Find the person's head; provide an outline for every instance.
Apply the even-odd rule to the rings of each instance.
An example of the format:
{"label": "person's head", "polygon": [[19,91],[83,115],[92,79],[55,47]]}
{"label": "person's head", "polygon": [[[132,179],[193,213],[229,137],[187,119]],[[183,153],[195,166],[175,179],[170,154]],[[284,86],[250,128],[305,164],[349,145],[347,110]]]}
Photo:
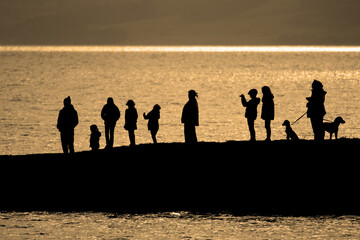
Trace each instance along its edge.
{"label": "person's head", "polygon": [[263,95],[272,95],[270,88],[268,86],[264,86],[263,85],[262,90]]}
{"label": "person's head", "polygon": [[314,80],[312,84],[312,89],[317,90],[322,90],[323,88],[323,86],[321,82],[317,80]]}
{"label": "person's head", "polygon": [[65,107],[67,107],[71,105],[71,99],[69,95],[67,98],[65,98],[63,102]]}
{"label": "person's head", "polygon": [[189,90],[188,95],[189,99],[195,99],[195,97],[198,97],[198,93],[194,90]]}
{"label": "person's head", "polygon": [[134,101],[132,100],[128,100],[126,104],[129,108],[133,108],[135,105]]}
{"label": "person's head", "polygon": [[98,128],[97,125],[94,124],[90,126],[91,133],[92,132],[98,132]]}
{"label": "person's head", "polygon": [[155,104],[153,107],[154,110],[158,111],[162,108],[157,104]]}
{"label": "person's head", "polygon": [[107,104],[114,104],[113,98],[111,97],[110,96],[107,100]]}
{"label": "person's head", "polygon": [[258,93],[256,89],[251,89],[248,93],[251,98],[256,98],[257,94]]}

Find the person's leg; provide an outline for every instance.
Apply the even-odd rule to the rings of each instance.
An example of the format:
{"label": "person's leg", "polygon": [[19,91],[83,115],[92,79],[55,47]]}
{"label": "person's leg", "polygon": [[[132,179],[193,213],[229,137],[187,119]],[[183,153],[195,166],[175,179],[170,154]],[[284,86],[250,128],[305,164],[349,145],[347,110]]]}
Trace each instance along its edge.
{"label": "person's leg", "polygon": [[60,133],[61,143],[63,151],[64,154],[68,154],[68,148],[66,140],[66,134],[62,132]]}
{"label": "person's leg", "polygon": [[153,141],[154,144],[158,143],[157,142],[156,136],[158,129],[152,129],[150,130]]}
{"label": "person's leg", "polygon": [[106,144],[105,148],[111,147],[110,146],[110,126],[107,124],[105,124],[105,134]]}
{"label": "person's leg", "polygon": [[194,124],[191,129],[192,133],[191,132],[192,143],[197,143],[198,142],[197,139],[196,131],[196,127]]}
{"label": "person's leg", "polygon": [[250,141],[256,141],[256,136],[254,126],[254,119],[249,119],[248,117],[247,121],[248,119],[248,124],[250,135]]}
{"label": "person's leg", "polygon": [[323,124],[323,117],[322,117],[320,118],[319,119],[319,138],[322,142],[324,140],[325,136],[325,130]]}
{"label": "person's leg", "polygon": [[185,124],[184,127],[185,139],[185,143],[190,143],[190,144],[194,143],[198,143],[197,142],[196,130],[195,125]]}
{"label": "person's leg", "polygon": [[129,134],[130,146],[135,146],[135,130],[134,129],[130,129],[129,131],[128,129]]}
{"label": "person's leg", "polygon": [[313,129],[314,136],[314,140],[319,141],[325,140],[324,139],[325,133],[323,127],[323,118],[321,117],[313,117],[309,120],[311,120],[311,124]]}
{"label": "person's leg", "polygon": [[112,148],[114,144],[114,132],[115,126],[110,126],[109,129],[109,136],[110,134],[109,139],[109,146]]}
{"label": "person's leg", "polygon": [[74,131],[70,132],[68,134],[68,142],[69,150],[71,154],[74,154],[75,150],[74,152]]}
{"label": "person's leg", "polygon": [[190,143],[191,141],[190,137],[188,136],[190,136],[189,129],[189,125],[185,124],[184,125],[184,131],[185,143]]}
{"label": "person's leg", "polygon": [[267,141],[271,141],[271,120],[267,119],[266,121],[265,119],[265,127],[267,135],[266,139]]}

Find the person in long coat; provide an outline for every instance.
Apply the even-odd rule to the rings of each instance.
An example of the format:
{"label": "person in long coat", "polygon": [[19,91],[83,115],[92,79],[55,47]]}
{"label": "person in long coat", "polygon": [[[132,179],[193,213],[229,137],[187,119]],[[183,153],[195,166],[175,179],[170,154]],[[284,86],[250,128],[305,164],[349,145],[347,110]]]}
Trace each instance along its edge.
{"label": "person in long coat", "polygon": [[308,110],[307,111],[307,117],[310,118],[311,124],[313,129],[314,137],[315,140],[320,141],[324,140],[325,132],[323,126],[323,119],[326,112],[324,104],[325,100],[325,96],[327,92],[323,90],[323,86],[321,82],[317,80],[314,80],[312,84],[312,92],[311,96],[306,98],[308,102],[306,106],[307,106]]}
{"label": "person in long coat", "polygon": [[263,96],[262,101],[262,110],[261,117],[264,121],[265,119],[265,127],[267,135],[266,140],[267,141],[271,141],[271,120],[274,120],[274,96],[268,86],[263,86],[262,89]]}
{"label": "person in long coat", "polygon": [[58,117],[57,123],[57,127],[60,132],[62,147],[64,154],[68,154],[70,152],[72,155],[75,151],[74,150],[74,128],[77,126],[78,122],[78,116],[77,112],[71,103],[71,99],[69,95],[68,97],[64,99],[63,104],[64,102],[64,106],[60,111]]}
{"label": "person in long coat", "polygon": [[199,115],[198,104],[196,98],[198,95],[196,91],[191,89],[188,93],[188,95],[189,101],[184,105],[182,113],[181,121],[184,125],[184,129],[185,143],[197,143],[196,128],[194,127],[199,126]]}

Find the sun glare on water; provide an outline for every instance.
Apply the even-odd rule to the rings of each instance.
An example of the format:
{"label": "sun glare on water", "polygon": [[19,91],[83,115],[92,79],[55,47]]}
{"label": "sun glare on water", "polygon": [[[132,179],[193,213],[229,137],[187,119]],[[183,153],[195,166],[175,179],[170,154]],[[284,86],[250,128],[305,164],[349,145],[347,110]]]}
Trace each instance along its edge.
{"label": "sun glare on water", "polygon": [[30,52],[34,51],[39,52],[360,52],[360,46],[0,46],[0,52],[12,52],[16,51],[23,52]]}

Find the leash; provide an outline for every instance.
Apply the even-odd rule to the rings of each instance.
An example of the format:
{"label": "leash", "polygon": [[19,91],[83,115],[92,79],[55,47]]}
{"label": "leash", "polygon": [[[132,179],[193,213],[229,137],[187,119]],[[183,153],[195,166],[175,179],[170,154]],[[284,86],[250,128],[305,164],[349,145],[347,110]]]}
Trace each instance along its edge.
{"label": "leash", "polygon": [[[301,115],[298,119],[291,124],[292,125],[293,125],[299,121],[307,112],[307,111]],[[331,122],[331,121],[327,119],[323,119],[323,121],[330,122]]]}
{"label": "leash", "polygon": [[293,125],[301,119],[307,112],[307,111],[301,115],[298,119],[291,124],[292,125]]}

